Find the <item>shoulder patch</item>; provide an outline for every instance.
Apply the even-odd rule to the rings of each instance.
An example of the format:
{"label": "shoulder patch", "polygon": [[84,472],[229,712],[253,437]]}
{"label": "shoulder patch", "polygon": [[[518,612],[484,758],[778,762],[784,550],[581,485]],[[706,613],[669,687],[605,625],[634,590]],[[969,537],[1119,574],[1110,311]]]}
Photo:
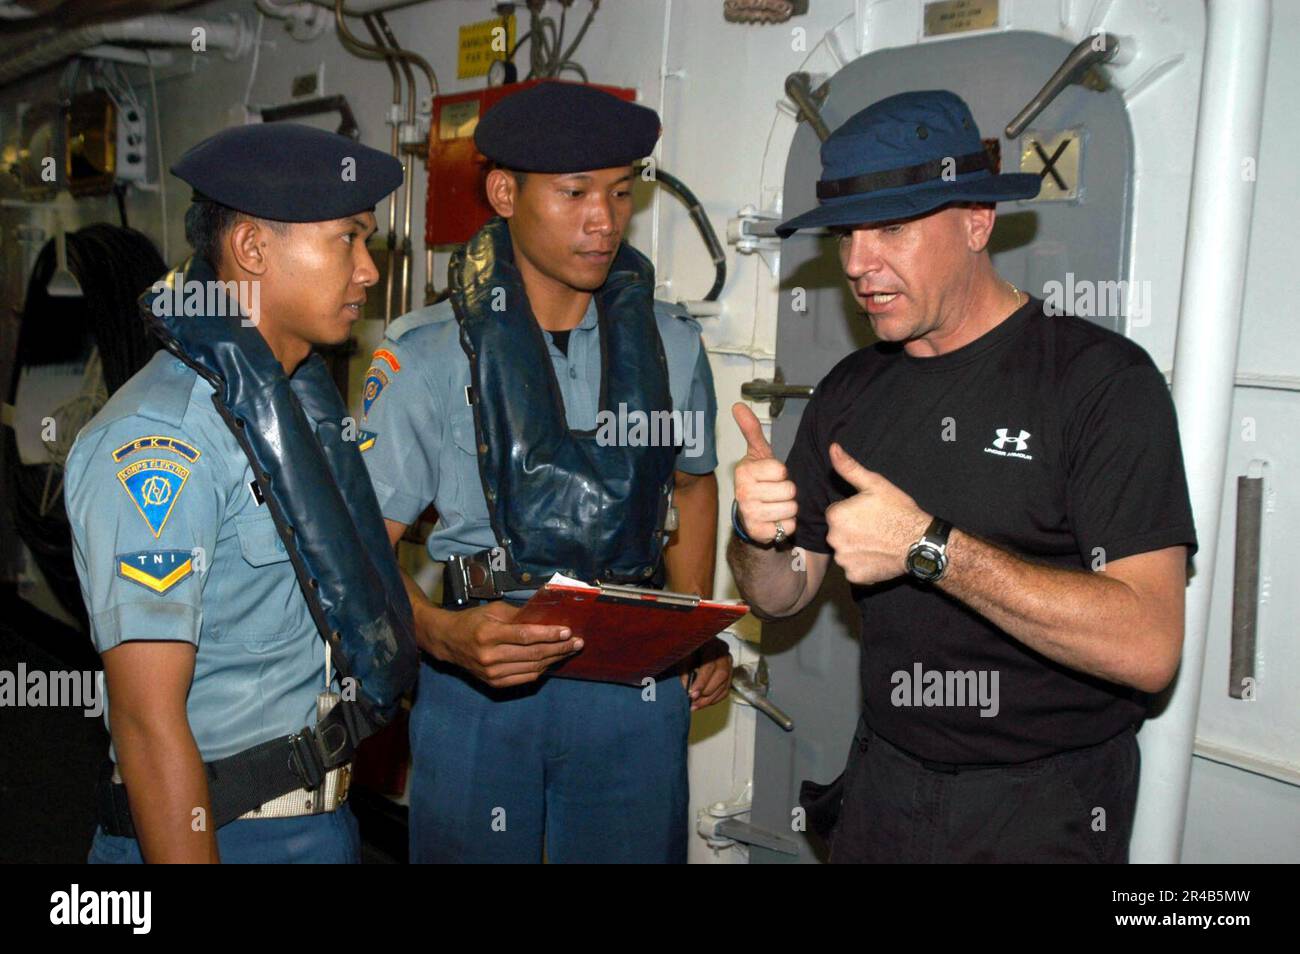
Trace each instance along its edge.
{"label": "shoulder patch", "polygon": [[115,559],[117,575],[160,595],[165,593],[193,573],[193,553],[187,550],[145,550],[116,554]]}
{"label": "shoulder patch", "polygon": [[358,448],[360,452],[364,452],[373,447],[377,438],[377,433],[362,429],[358,429]]}
{"label": "shoulder patch", "polygon": [[385,372],[373,364],[367,371],[363,387],[363,417],[368,416],[369,411],[382,390],[388,383],[389,379]]}
{"label": "shoulder patch", "polygon": [[380,348],[375,351],[372,358],[372,364],[377,364],[381,360],[388,364],[393,371],[397,372],[401,370],[401,366],[399,361],[395,355],[388,349]]}
{"label": "shoulder patch", "polygon": [[160,435],[141,436],[121,445],[112,452],[113,461],[119,462],[133,453],[144,450],[171,450],[191,462],[195,462],[202,453],[191,444],[178,438]]}
{"label": "shoulder patch", "polygon": [[117,478],[156,538],[160,536],[168,518],[190,474],[190,470],[182,464],[169,459],[150,458],[137,461],[117,472]]}

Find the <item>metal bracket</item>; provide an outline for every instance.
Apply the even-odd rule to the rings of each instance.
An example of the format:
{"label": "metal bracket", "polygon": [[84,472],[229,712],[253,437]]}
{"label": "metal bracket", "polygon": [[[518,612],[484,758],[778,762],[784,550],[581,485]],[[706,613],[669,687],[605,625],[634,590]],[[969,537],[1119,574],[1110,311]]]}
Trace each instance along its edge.
{"label": "metal bracket", "polygon": [[799,852],[798,844],[793,840],[755,826],[739,817],[750,814],[752,806],[752,780],[749,780],[740,796],[728,802],[719,801],[700,811],[697,817],[697,830],[714,850],[732,847],[738,843],[764,848],[797,857]]}
{"label": "metal bracket", "polygon": [[781,242],[775,231],[775,227],[781,219],[781,213],[769,210],[760,210],[752,205],[746,205],[737,211],[737,217],[729,219],[727,227],[727,242],[742,254],[751,254],[767,251],[779,251]]}

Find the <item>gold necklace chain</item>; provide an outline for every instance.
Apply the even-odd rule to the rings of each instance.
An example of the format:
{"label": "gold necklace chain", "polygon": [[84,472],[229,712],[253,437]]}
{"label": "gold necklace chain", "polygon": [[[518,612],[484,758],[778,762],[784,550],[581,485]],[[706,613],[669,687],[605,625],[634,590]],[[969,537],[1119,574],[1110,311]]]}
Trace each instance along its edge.
{"label": "gold necklace chain", "polygon": [[1017,308],[1021,307],[1026,302],[1029,300],[1027,294],[1026,296],[1025,302],[1020,301],[1022,292],[1011,282],[1004,278],[1004,282],[1008,285],[1016,296]]}

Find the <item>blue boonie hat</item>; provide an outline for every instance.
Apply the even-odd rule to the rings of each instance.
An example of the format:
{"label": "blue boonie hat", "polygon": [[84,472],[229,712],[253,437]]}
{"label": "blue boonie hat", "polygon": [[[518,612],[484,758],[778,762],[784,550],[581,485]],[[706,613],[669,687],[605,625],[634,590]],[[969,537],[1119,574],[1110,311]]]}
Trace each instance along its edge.
{"label": "blue boonie hat", "polygon": [[484,156],[506,168],[523,172],[569,173],[628,165],[652,153],[662,128],[656,111],[624,100],[600,89],[576,83],[549,81],[506,96],[485,112],[474,131],[475,146]]}
{"label": "blue boonie hat", "polygon": [[274,122],[226,128],[191,148],[171,168],[171,172],[195,189],[194,201],[212,201],[260,218],[289,222],[329,221],[370,209],[402,183],[402,164],[394,157],[342,135],[299,124]]}
{"label": "blue boonie hat", "polygon": [[958,95],[946,90],[906,92],[880,100],[855,114],[835,130],[821,145],[822,176],[817,185],[819,206],[780,224],[775,231],[783,238],[803,228],[854,225],[920,215],[954,201],[987,202],[1034,198],[1042,185],[1039,175],[1030,173],[995,174],[968,106]]}

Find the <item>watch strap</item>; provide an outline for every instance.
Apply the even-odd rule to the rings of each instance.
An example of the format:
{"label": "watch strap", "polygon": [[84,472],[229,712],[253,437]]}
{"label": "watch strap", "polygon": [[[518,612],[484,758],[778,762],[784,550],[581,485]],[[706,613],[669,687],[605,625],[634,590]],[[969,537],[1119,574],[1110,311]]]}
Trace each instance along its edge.
{"label": "watch strap", "polygon": [[942,548],[946,548],[953,525],[949,522],[939,517],[934,517],[924,534],[921,540]]}
{"label": "watch strap", "polygon": [[733,529],[737,536],[744,542],[753,546],[761,547],[764,546],[751,538],[745,531],[739,516],[738,509],[738,501],[734,500],[731,511],[731,517]]}

